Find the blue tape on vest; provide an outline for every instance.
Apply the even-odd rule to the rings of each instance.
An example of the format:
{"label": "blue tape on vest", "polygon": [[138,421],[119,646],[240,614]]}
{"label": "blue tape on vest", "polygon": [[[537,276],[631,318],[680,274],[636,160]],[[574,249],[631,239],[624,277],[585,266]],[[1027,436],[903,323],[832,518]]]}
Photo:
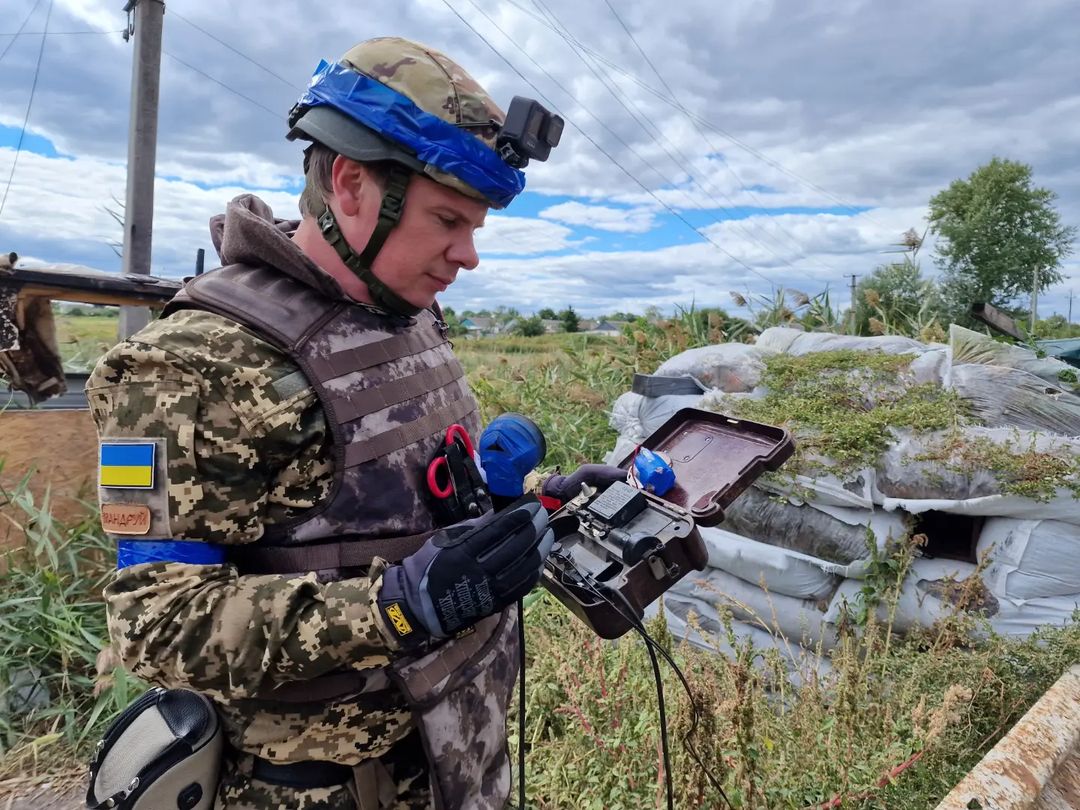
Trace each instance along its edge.
{"label": "blue tape on vest", "polygon": [[324,105],[331,106],[389,139],[414,151],[418,159],[458,178],[479,192],[500,209],[507,205],[525,188],[525,174],[502,160],[496,152],[480,140],[446,121],[419,108],[410,99],[378,81],[345,66],[322,60],[298,103],[310,107]]}
{"label": "blue tape on vest", "polygon": [[122,569],[132,565],[155,562],[176,562],[190,564],[222,564],[226,558],[226,550],[224,546],[195,541],[137,540],[125,540],[118,543],[117,569]]}

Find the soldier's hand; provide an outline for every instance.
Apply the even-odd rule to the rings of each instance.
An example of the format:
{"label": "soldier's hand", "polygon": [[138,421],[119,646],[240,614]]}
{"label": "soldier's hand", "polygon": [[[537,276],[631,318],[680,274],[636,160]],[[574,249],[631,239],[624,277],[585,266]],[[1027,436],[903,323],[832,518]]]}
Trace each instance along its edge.
{"label": "soldier's hand", "polygon": [[443,529],[431,537],[419,551],[385,570],[377,604],[387,624],[404,647],[411,647],[430,638],[446,638],[484,617],[497,613],[529,592],[539,580],[544,562],[554,543],[554,535],[547,525],[547,513],[534,496],[527,495],[502,511],[488,513],[480,518]]}
{"label": "soldier's hand", "polygon": [[613,466],[598,464],[587,464],[581,466],[574,472],[569,475],[553,475],[544,482],[542,489],[543,495],[565,503],[580,494],[582,484],[602,489],[617,481],[627,481],[627,471]]}

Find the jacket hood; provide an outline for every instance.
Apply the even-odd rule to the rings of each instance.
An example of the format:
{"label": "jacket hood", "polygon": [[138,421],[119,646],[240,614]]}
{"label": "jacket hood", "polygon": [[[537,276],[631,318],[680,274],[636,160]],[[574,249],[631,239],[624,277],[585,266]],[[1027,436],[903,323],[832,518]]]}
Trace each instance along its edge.
{"label": "jacket hood", "polygon": [[338,282],[319,267],[290,240],[300,221],[275,218],[269,205],[254,195],[244,193],[228,203],[224,214],[215,215],[210,221],[211,238],[222,264],[269,265],[333,298],[347,297]]}

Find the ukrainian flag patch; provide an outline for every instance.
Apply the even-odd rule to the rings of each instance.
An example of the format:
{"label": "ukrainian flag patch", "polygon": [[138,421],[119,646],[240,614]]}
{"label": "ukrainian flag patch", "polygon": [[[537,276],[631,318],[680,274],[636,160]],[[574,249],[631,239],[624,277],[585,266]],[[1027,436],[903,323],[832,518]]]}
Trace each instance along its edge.
{"label": "ukrainian flag patch", "polygon": [[154,485],[154,475],[156,442],[151,441],[146,442],[116,443],[104,442],[100,443],[99,472],[99,484],[103,487],[113,487],[147,489],[152,489]]}

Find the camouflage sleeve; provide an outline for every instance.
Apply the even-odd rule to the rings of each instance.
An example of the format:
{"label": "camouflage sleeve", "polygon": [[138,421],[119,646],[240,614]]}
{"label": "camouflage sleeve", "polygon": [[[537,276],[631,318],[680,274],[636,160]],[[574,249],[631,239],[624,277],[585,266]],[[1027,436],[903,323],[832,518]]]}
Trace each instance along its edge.
{"label": "camouflage sleeve", "polygon": [[[143,538],[186,540],[228,545],[257,540],[265,525],[316,503],[329,490],[331,470],[325,420],[309,384],[287,356],[226,320],[206,313],[182,313],[154,324],[107,354],[91,375],[86,392],[101,440],[155,443],[161,480],[143,492],[117,487],[101,488],[103,521],[110,530],[107,514],[149,504],[152,523]],[[363,577],[325,585],[310,577],[240,576],[232,566],[154,562],[123,567],[105,590],[110,633],[125,666],[139,677],[167,686],[190,686],[225,697],[247,697],[269,682],[307,679],[341,667],[362,669],[383,664],[391,649],[370,602],[371,581]]]}

